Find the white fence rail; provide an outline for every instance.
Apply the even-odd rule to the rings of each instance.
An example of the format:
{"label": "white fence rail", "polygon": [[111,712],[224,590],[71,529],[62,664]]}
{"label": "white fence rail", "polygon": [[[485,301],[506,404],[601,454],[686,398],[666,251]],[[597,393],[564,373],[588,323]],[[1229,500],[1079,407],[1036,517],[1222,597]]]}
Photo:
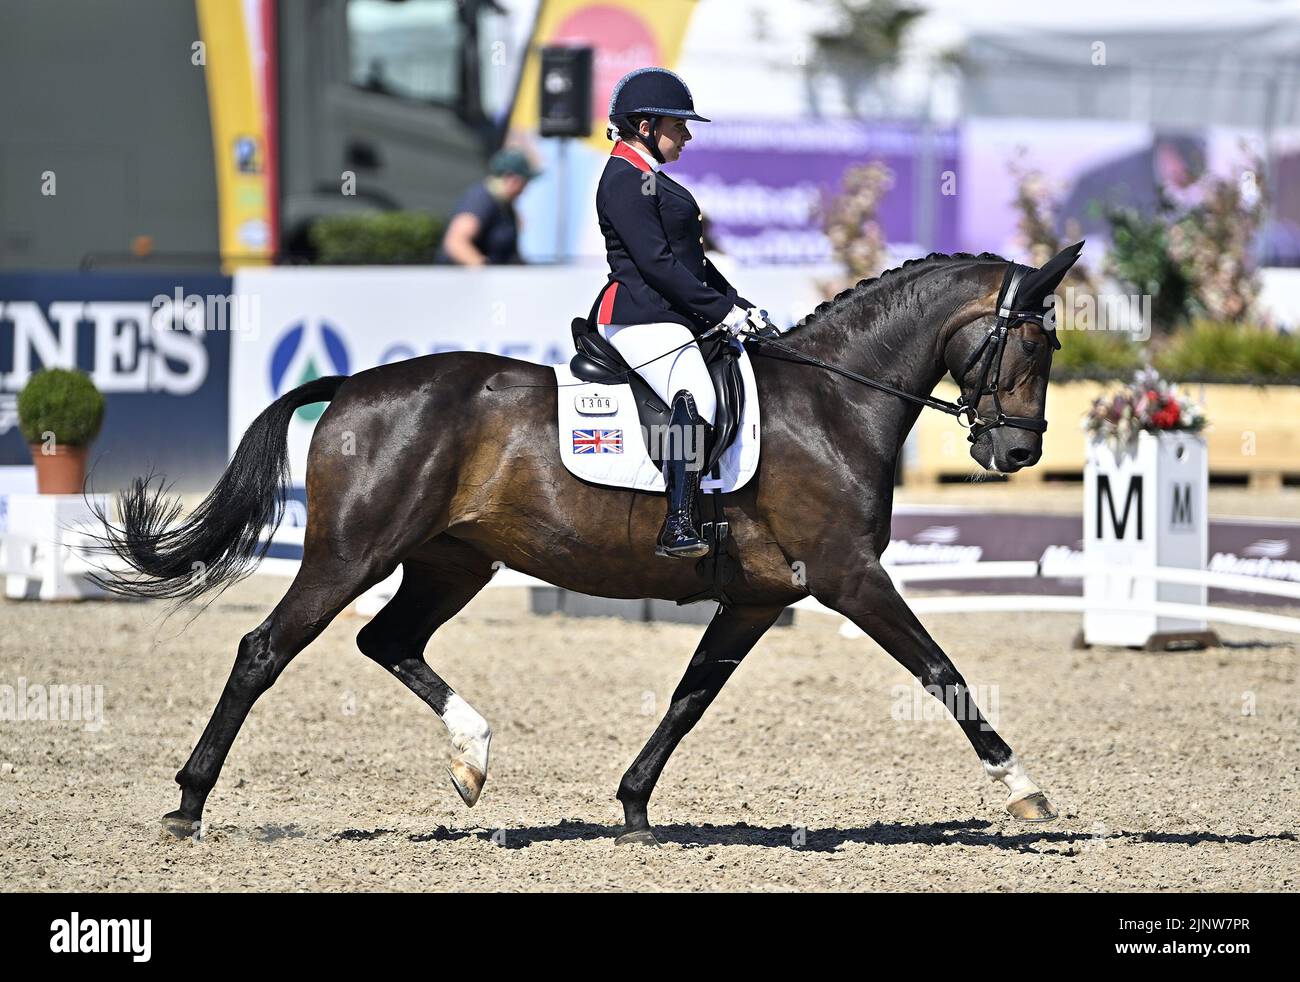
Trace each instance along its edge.
{"label": "white fence rail", "polygon": [[[1049,578],[1054,579],[1081,579],[1092,571],[1082,563],[1011,561],[940,564],[890,565],[885,568],[900,589],[913,584],[960,581]],[[917,614],[1028,612],[1083,613],[1085,605],[1084,597],[1022,594],[996,595],[910,596],[908,603]],[[1300,635],[1300,618],[1223,606],[1160,602],[1108,603],[1098,609],[1123,613],[1140,611],[1161,616],[1197,619]],[[1152,579],[1162,582],[1202,585],[1212,588],[1280,597],[1300,602],[1300,584],[1219,572],[1179,569],[1129,570],[1106,568],[1108,576],[1130,576],[1133,580]],[[14,533],[0,539],[0,574],[15,576],[34,575],[41,544]],[[89,537],[71,536],[62,543],[64,573],[82,574],[104,568],[106,558],[92,550]],[[397,572],[357,601],[358,612],[372,615],[392,596],[401,578]],[[494,587],[551,586],[544,581],[503,567],[488,585]],[[258,567],[259,574],[293,577],[301,566],[298,559],[267,557]],[[302,546],[304,529],[283,526],[270,537],[274,545]],[[794,604],[794,608],[839,615],[810,596]],[[841,630],[848,637],[863,633],[847,620]]]}
{"label": "white fence rail", "polygon": [[[940,564],[896,564],[885,567],[900,590],[909,584],[955,581],[1050,578],[1055,579],[1081,579],[1092,571],[1082,563],[1023,561],[992,561],[984,562]],[[1049,612],[1082,613],[1086,607],[1083,597],[1013,594],[909,597],[908,603],[917,614],[996,612]],[[1300,635],[1300,618],[1227,607],[1159,602],[1095,605],[1091,608],[1126,613],[1140,610],[1161,616],[1192,618]],[[1300,601],[1300,584],[1215,572],[1167,568],[1148,570],[1105,570],[1109,575],[1156,579],[1161,582],[1188,583],[1215,588],[1276,596]],[[395,574],[357,602],[360,613],[374,613],[396,589],[400,574]],[[550,586],[545,581],[503,567],[488,586]],[[298,566],[295,560],[264,559],[262,571],[292,574]],[[304,531],[298,527],[278,530],[273,541],[286,544],[302,544]],[[792,605],[797,609],[840,615],[810,596]],[[848,636],[861,636],[861,630],[846,620],[840,632]]]}

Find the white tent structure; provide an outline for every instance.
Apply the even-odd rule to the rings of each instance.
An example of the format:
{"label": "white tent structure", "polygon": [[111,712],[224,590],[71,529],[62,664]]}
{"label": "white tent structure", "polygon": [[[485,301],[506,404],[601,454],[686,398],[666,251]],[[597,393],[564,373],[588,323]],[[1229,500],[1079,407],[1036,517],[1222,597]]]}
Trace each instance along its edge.
{"label": "white tent structure", "polygon": [[[961,5],[952,12],[965,29],[963,107],[968,116],[1047,116],[1132,120],[1167,127],[1229,126],[1270,131],[1300,122],[1300,4],[1273,2],[1218,2],[1211,0],[1134,3],[1094,0],[1065,15],[1059,6],[1001,2]],[[935,17],[947,16],[937,9],[948,5],[935,3]]]}
{"label": "white tent structure", "polygon": [[[1044,4],[1027,0],[916,0],[927,13],[911,26],[900,65],[885,78],[860,81],[871,91],[859,107],[871,115],[927,116],[937,122],[950,122],[963,115],[1114,119],[1148,122],[1163,127],[1220,125],[1271,130],[1300,124],[1300,5],[1284,0],[1095,0],[1079,5]],[[845,115],[849,109],[831,70],[848,68],[821,64],[812,35],[835,27],[835,4],[829,0],[701,0],[690,25],[679,69],[691,82],[699,102],[728,115],[763,113],[778,118]]]}

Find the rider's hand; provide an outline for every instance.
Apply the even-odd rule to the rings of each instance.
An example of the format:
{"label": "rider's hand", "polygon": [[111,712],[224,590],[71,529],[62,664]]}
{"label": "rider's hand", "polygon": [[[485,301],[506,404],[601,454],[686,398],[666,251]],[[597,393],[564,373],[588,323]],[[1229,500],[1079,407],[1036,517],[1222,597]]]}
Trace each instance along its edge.
{"label": "rider's hand", "polygon": [[729,314],[717,325],[725,330],[733,336],[740,334],[749,328],[749,312],[737,306],[733,306]]}

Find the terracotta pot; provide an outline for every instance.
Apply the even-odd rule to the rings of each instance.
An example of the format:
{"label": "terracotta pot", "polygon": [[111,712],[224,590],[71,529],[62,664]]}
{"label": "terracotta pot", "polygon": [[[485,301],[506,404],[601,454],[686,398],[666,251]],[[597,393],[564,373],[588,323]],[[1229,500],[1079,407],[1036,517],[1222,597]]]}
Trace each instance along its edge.
{"label": "terracotta pot", "polygon": [[84,446],[55,445],[52,453],[45,452],[43,445],[34,443],[30,447],[35,464],[38,494],[82,494],[86,477],[88,448]]}

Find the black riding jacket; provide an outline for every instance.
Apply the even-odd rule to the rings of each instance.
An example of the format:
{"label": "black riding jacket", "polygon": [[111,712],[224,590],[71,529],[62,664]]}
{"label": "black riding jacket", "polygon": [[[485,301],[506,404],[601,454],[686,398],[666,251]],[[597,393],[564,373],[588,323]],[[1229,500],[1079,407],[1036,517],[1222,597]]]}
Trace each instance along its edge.
{"label": "black riding jacket", "polygon": [[664,322],[679,322],[699,334],[723,320],[735,305],[746,309],[752,306],[705,257],[702,214],[690,191],[660,171],[655,171],[637,151],[619,140],[611,153],[597,188],[597,215],[604,235],[610,269],[609,281],[595,301],[591,323],[624,325]]}

